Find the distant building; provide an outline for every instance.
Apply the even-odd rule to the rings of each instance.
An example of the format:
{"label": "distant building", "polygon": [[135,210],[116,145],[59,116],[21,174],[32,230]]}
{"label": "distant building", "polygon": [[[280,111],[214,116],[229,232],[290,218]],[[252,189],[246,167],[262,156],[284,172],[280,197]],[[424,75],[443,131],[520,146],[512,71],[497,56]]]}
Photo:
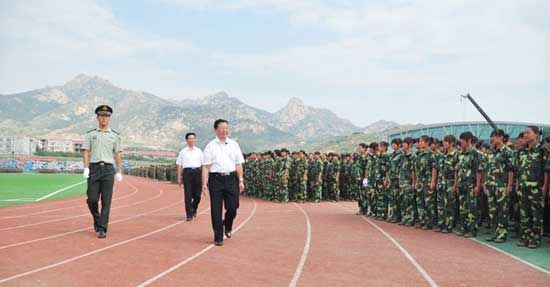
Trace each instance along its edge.
{"label": "distant building", "polygon": [[[434,124],[410,129],[403,129],[388,135],[388,142],[395,138],[400,138],[402,139],[407,137],[418,138],[423,135],[425,135],[439,139],[443,139],[444,136],[451,134],[455,136],[458,139],[461,133],[468,131],[472,132],[475,136],[484,141],[489,141],[492,128],[487,122],[451,122],[449,123]],[[509,134],[512,139],[517,137],[520,133],[524,131],[526,127],[532,125],[537,126],[542,129],[544,136],[550,136],[550,124],[544,124],[522,123],[508,122],[495,122],[498,128],[504,130],[505,133]]]}
{"label": "distant building", "polygon": [[43,139],[40,141],[44,141],[43,148],[44,151],[53,152],[75,152],[75,151],[72,140],[58,139],[47,139],[43,140]]}
{"label": "distant building", "polygon": [[39,142],[35,139],[30,137],[20,137],[4,136],[0,136],[0,156],[24,156],[33,155],[36,150]]}

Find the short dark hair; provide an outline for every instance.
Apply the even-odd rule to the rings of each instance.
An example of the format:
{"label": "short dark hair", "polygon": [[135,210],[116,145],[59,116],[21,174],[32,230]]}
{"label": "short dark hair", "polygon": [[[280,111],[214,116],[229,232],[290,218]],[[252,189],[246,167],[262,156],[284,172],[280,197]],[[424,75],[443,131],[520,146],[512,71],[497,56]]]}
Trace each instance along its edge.
{"label": "short dark hair", "polygon": [[452,135],[447,135],[444,137],[444,141],[445,141],[452,145],[453,147],[456,143],[456,141],[457,141],[455,136],[451,134]]}
{"label": "short dark hair", "polygon": [[408,137],[404,139],[403,142],[403,143],[407,143],[409,146],[413,144],[414,143],[414,139],[410,137]]}
{"label": "short dark hair", "polygon": [[369,147],[372,149],[376,149],[378,147],[378,143],[374,142],[372,142]]}
{"label": "short dark hair", "polygon": [[185,137],[186,141],[189,137],[190,136],[194,136],[196,139],[196,134],[193,132],[188,132],[190,133],[186,133]]}
{"label": "short dark hair", "polygon": [[401,145],[402,141],[400,138],[394,138],[391,142],[391,144],[397,144],[399,146]]}
{"label": "short dark hair", "polygon": [[214,123],[214,129],[217,129],[220,124],[223,123],[229,124],[228,123],[228,121],[224,119],[217,119]]}
{"label": "short dark hair", "polygon": [[462,132],[464,133],[460,134],[460,137],[458,137],[462,140],[469,141],[471,142],[472,141],[474,137],[472,133],[468,131],[467,132]]}
{"label": "short dark hair", "polygon": [[505,133],[502,129],[497,129],[492,131],[490,137],[504,137]]}
{"label": "short dark hair", "polygon": [[549,136],[545,138],[544,139],[545,144],[546,143],[550,143],[550,136]]}
{"label": "short dark hair", "polygon": [[360,143],[359,146],[365,149],[369,149],[368,148],[367,144],[363,143]]}
{"label": "short dark hair", "polygon": [[382,146],[386,147],[387,148],[388,147],[388,143],[386,141],[382,141],[382,143],[381,141],[379,145]]}
{"label": "short dark hair", "polygon": [[538,135],[540,134],[540,130],[539,127],[531,125],[526,127],[531,130],[536,134]]}

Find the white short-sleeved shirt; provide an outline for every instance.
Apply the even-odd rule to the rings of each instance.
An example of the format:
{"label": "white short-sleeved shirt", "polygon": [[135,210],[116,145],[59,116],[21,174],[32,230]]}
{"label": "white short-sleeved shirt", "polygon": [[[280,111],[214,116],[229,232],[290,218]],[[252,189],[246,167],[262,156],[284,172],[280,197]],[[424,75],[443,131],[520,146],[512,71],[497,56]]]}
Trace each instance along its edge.
{"label": "white short-sleeved shirt", "polygon": [[231,139],[227,138],[225,143],[222,143],[217,137],[209,143],[205,148],[203,153],[202,164],[205,165],[210,165],[210,172],[228,173],[236,170],[236,165],[244,163],[244,158],[241,150],[237,142]]}
{"label": "white short-sleeved shirt", "polygon": [[202,166],[202,158],[203,154],[201,149],[197,147],[193,147],[192,149],[188,147],[186,147],[181,150],[178,155],[176,162],[176,164],[182,167],[183,168],[197,168]]}

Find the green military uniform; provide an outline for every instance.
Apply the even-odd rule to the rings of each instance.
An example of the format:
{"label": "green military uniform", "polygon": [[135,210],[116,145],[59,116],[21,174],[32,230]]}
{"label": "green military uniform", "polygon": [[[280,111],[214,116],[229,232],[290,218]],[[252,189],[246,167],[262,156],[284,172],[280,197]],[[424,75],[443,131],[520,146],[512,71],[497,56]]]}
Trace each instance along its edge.
{"label": "green military uniform", "polygon": [[[86,134],[82,149],[89,151],[89,176],[87,180],[87,203],[90,211],[93,217],[95,232],[102,233],[101,238],[107,232],[114,181],[115,170],[114,166],[115,162],[114,154],[122,151],[120,134],[112,129],[102,130],[98,128],[90,130]],[[111,108],[105,105],[97,107],[95,113],[99,115],[104,114],[110,116],[112,112]],[[99,211],[99,202],[101,196],[101,214]]]}
{"label": "green military uniform", "polygon": [[489,220],[491,228],[491,236],[490,241],[495,240],[498,242],[504,242],[506,239],[508,231],[509,199],[506,189],[508,182],[508,173],[513,171],[513,152],[509,147],[502,145],[498,149],[494,147],[491,154],[488,158],[487,171],[487,178],[486,183],[488,200],[489,216]]}
{"label": "green military uniform", "polygon": [[400,207],[402,199],[403,199],[399,184],[399,172],[401,163],[401,159],[403,152],[399,150],[395,150],[390,154],[389,159],[389,166],[387,176],[389,180],[388,191],[388,209],[387,211],[388,217],[392,223],[397,222],[401,220],[401,211]]}
{"label": "green military uniform", "polygon": [[376,199],[376,164],[377,156],[369,154],[367,157],[366,172],[368,183],[366,187],[367,211],[367,215],[375,215],[376,213],[377,202]]}
{"label": "green military uniform", "polygon": [[288,156],[283,157],[279,158],[280,163],[279,164],[279,173],[278,178],[279,182],[278,201],[285,203],[289,201],[289,173],[292,161]]}
{"label": "green military uniform", "polygon": [[458,235],[477,236],[477,196],[474,191],[476,183],[476,174],[483,171],[482,159],[479,157],[479,153],[472,147],[468,152],[459,152],[459,160],[457,166],[457,185],[460,208],[460,217],[457,224],[458,229],[457,232]]}
{"label": "green military uniform", "polygon": [[414,223],[414,208],[413,210],[414,192],[412,183],[414,168],[415,155],[411,153],[405,153],[403,152],[400,157],[401,158],[399,172],[399,182],[401,193],[402,199],[400,207],[402,219],[401,220],[401,224],[408,226],[412,226]]}
{"label": "green military uniform", "polygon": [[457,195],[452,192],[453,188],[455,185],[455,178],[459,152],[453,149],[452,151],[440,155],[437,164],[438,177],[437,184],[437,194],[438,216],[438,226],[441,231],[445,233],[451,231],[454,227],[457,202]]}
{"label": "green military uniform", "polygon": [[544,197],[542,189],[544,181],[544,174],[550,171],[550,160],[549,151],[539,143],[531,148],[527,147],[521,148],[518,152],[514,166],[518,176],[518,183],[519,187],[517,191],[520,211],[520,241],[519,245],[523,246],[527,245],[532,248],[536,248],[540,246],[543,225]]}
{"label": "green military uniform", "polygon": [[307,183],[308,190],[308,197],[310,201],[318,202],[322,199],[323,171],[324,163],[320,160],[314,160],[309,163],[308,168],[308,185]]}
{"label": "green military uniform", "polygon": [[385,185],[385,180],[387,180],[387,176],[389,167],[389,155],[386,153],[379,153],[377,157],[375,168],[375,177],[376,205],[377,203],[375,217],[382,219],[387,219],[388,198],[387,193],[387,189]]}
{"label": "green military uniform", "polygon": [[419,224],[425,229],[431,229],[434,223],[436,206],[435,204],[436,200],[434,190],[431,190],[430,186],[432,179],[432,170],[435,165],[434,157],[432,151],[428,148],[417,152],[414,168],[416,176],[416,196]]}
{"label": "green military uniform", "polygon": [[339,185],[339,179],[340,165],[339,161],[335,160],[332,160],[328,162],[325,173],[327,177],[327,199],[334,200],[339,200],[339,192],[340,194]]}
{"label": "green military uniform", "polygon": [[347,200],[350,192],[349,189],[350,183],[349,185],[350,165],[350,161],[348,160],[342,160],[341,165],[340,163],[339,184],[339,192],[340,190],[339,198],[345,200]]}
{"label": "green military uniform", "polygon": [[306,200],[307,196],[307,161],[304,159],[300,159],[296,160],[296,186],[294,199],[299,202],[303,202]]}
{"label": "green military uniform", "polygon": [[280,194],[282,186],[282,160],[280,156],[278,156],[273,159],[272,171],[273,169],[272,176],[272,195],[271,200],[278,202],[280,202],[281,194]]}
{"label": "green military uniform", "polygon": [[269,200],[273,200],[273,188],[272,184],[273,170],[273,159],[269,158],[268,159],[264,159],[263,158],[261,167],[262,171],[261,181],[263,182],[261,183],[262,189],[262,193],[261,198]]}

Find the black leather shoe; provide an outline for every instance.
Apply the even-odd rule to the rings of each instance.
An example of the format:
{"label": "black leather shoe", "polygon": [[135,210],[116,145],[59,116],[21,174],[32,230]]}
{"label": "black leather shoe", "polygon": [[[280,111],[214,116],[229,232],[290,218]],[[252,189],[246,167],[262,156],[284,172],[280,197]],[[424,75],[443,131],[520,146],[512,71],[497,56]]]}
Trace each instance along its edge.
{"label": "black leather shoe", "polygon": [[222,246],[223,245],[223,241],[215,241],[214,244],[216,246]]}
{"label": "black leather shoe", "polygon": [[190,221],[194,218],[192,216],[187,216],[186,221]]}
{"label": "black leather shoe", "polygon": [[104,230],[100,230],[98,233],[98,238],[101,238],[102,239],[106,237],[106,232]]}
{"label": "black leather shoe", "polygon": [[197,210],[193,211],[192,217],[197,217],[197,211],[195,211]]}
{"label": "black leather shoe", "polygon": [[227,231],[226,229],[225,234],[228,239],[230,239],[232,237],[232,233],[231,230],[229,230]]}

